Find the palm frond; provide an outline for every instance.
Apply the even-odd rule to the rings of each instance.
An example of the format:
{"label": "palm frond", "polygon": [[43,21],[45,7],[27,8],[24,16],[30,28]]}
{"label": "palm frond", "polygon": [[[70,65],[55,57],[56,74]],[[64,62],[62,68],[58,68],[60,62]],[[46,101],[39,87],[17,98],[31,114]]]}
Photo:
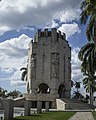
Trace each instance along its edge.
{"label": "palm frond", "polygon": [[91,49],[95,46],[94,43],[88,43],[84,45],[79,52],[78,56],[79,60],[81,60],[82,62],[83,58],[83,57],[88,50],[91,51]]}
{"label": "palm frond", "polygon": [[96,0],[90,0],[91,4],[96,4]]}
{"label": "palm frond", "polygon": [[27,73],[27,71],[24,71],[22,74],[21,78],[24,82],[24,79]]}
{"label": "palm frond", "polygon": [[87,0],[85,0],[81,3],[80,8],[82,11],[86,6],[86,5],[89,3],[85,1]]}
{"label": "palm frond", "polygon": [[23,70],[21,77],[21,80],[25,81],[24,80],[24,79],[27,80],[27,68],[23,67],[19,70],[22,71]]}
{"label": "palm frond", "polygon": [[80,17],[80,23],[85,25],[88,19],[87,11],[85,10],[81,12]]}
{"label": "palm frond", "polygon": [[19,69],[21,70],[19,71],[26,70],[28,69],[24,67],[23,67]]}

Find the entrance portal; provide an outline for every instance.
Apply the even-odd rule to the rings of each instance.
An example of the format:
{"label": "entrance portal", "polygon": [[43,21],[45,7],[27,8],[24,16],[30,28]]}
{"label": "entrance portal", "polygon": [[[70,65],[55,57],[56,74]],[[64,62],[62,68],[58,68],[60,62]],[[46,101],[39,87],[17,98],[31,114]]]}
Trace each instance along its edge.
{"label": "entrance portal", "polygon": [[64,98],[65,94],[65,86],[62,84],[61,83],[58,90],[59,98]]}

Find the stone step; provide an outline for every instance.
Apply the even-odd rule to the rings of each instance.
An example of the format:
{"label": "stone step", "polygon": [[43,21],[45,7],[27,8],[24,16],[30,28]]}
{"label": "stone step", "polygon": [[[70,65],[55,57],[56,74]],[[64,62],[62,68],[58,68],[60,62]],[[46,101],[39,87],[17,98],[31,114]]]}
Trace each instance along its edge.
{"label": "stone step", "polygon": [[83,102],[79,100],[68,99],[67,97],[67,99],[63,98],[61,99],[56,99],[57,109],[60,110],[70,110],[68,109],[73,110],[75,110],[78,109],[76,110],[83,109],[81,110],[86,109],[95,109],[95,107],[86,103]]}

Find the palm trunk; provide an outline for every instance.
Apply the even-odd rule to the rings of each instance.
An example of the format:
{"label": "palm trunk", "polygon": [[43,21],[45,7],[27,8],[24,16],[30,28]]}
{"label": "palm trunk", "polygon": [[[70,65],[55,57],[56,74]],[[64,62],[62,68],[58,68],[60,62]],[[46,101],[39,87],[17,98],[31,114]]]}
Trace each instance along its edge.
{"label": "palm trunk", "polygon": [[92,104],[92,94],[91,90],[90,79],[89,82],[89,96],[90,96],[89,100],[89,104]]}
{"label": "palm trunk", "polygon": [[93,105],[93,95],[92,86],[90,89],[90,104]]}
{"label": "palm trunk", "polygon": [[[90,104],[93,105],[93,91],[91,85],[91,84],[89,84],[89,88],[90,98]],[[90,81],[88,82],[90,83]]]}

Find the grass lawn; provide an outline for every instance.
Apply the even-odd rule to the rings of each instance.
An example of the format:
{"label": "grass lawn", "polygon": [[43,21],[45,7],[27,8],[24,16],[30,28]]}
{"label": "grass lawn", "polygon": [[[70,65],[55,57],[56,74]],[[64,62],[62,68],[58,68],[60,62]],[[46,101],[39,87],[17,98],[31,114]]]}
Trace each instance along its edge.
{"label": "grass lawn", "polygon": [[35,114],[31,116],[25,116],[15,117],[14,120],[67,120],[74,114],[76,113],[74,112],[46,112],[48,113],[36,114]]}
{"label": "grass lawn", "polygon": [[96,112],[94,112],[96,111],[92,112],[93,116],[94,116],[94,120],[96,120]]}

